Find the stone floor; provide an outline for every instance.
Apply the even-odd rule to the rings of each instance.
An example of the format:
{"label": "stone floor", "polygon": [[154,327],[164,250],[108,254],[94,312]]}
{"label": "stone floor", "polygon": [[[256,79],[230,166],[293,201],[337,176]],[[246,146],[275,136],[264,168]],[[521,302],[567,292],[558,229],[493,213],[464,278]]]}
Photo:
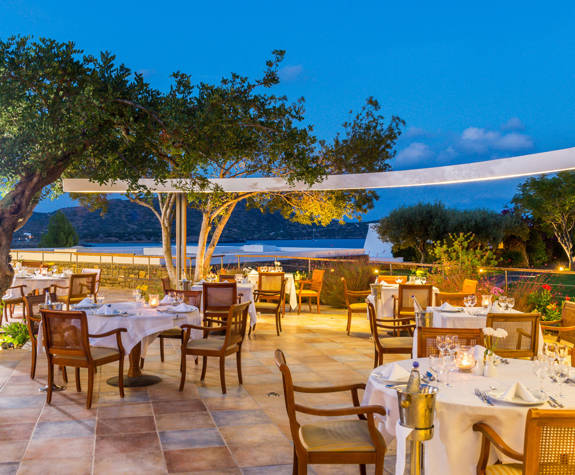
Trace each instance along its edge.
{"label": "stone floor", "polygon": [[[283,322],[284,332],[277,338],[271,317],[259,319],[256,334],[245,342],[242,356],[244,385],[238,386],[234,357],[230,357],[227,366],[228,394],[221,394],[217,361],[210,361],[205,382],[200,382],[200,366],[189,363],[185,392],[178,392],[179,374],[179,351],[174,340],[167,340],[166,362],[160,362],[158,342],[152,345],[147,356],[144,371],[162,377],[162,383],[142,389],[127,389],[122,401],[117,389],[108,385],[105,380],[117,373],[117,366],[111,363],[98,372],[92,410],[85,409],[85,392],[77,393],[74,388],[73,371],[69,371],[70,383],[65,391],[56,393],[50,406],[45,404],[45,395],[37,391],[46,382],[46,365],[40,359],[35,380],[29,378],[30,353],[24,350],[0,351],[0,474],[24,474],[197,473],[291,474],[293,451],[283,396],[280,374],[273,362],[273,352],[278,347],[284,351],[296,385],[331,385],[366,381],[373,364],[368,322],[359,315],[354,318],[351,337],[345,334],[346,315],[342,311],[325,308],[320,315],[288,313]],[[352,404],[349,394],[305,395],[297,400],[303,404],[332,407]],[[314,465],[310,472],[320,474],[358,473],[357,466]],[[386,461],[387,473],[393,473],[394,457],[391,446]],[[107,301],[119,300],[127,295],[107,290]],[[300,423],[316,418],[303,415]],[[83,390],[86,386],[85,370],[82,376]]]}

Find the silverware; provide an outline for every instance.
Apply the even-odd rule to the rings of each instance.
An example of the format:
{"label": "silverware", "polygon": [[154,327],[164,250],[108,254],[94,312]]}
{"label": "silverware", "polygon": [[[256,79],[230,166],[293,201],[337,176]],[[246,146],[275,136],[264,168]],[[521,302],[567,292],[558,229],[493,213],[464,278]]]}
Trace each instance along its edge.
{"label": "silverware", "polygon": [[480,398],[482,401],[491,406],[494,406],[493,402],[490,399],[485,392],[480,391],[478,388],[475,388],[474,392],[476,396]]}
{"label": "silverware", "polygon": [[557,406],[555,407],[564,408],[564,405],[556,400],[554,397],[549,394],[547,394],[548,398]]}

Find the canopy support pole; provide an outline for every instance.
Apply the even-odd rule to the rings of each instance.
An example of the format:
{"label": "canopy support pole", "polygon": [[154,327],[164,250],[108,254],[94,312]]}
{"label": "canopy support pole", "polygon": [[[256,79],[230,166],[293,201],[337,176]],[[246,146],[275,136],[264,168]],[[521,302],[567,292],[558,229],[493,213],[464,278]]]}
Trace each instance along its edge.
{"label": "canopy support pole", "polygon": [[187,236],[187,202],[186,195],[182,193],[178,193],[176,196],[176,273],[178,281],[178,288],[181,288],[181,281],[186,278],[186,258]]}

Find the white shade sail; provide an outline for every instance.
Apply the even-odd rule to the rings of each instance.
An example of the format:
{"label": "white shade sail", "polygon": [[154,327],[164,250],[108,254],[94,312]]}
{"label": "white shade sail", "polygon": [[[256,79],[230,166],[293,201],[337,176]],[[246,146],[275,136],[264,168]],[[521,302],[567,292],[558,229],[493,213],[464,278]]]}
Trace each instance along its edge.
{"label": "white shade sail", "polygon": [[[575,170],[575,147],[564,149],[500,159],[462,164],[410,170],[328,176],[322,181],[310,186],[304,183],[289,184],[285,179],[274,177],[263,177],[216,179],[210,180],[227,192],[271,192],[312,190],[317,191],[394,188],[451,184],[494,180],[552,173],[568,170]],[[88,179],[65,179],[63,185],[65,192],[82,193],[123,193],[127,191],[127,184],[120,181],[103,185],[93,182]],[[190,188],[185,180],[180,179],[168,180],[164,183],[157,183],[152,179],[143,179],[139,182],[155,193],[177,193]]]}

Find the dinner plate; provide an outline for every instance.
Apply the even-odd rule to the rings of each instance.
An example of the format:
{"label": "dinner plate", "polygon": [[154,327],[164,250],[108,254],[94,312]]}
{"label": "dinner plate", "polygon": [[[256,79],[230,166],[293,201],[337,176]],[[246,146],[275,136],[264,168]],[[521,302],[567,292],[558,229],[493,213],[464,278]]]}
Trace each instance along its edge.
{"label": "dinner plate", "polygon": [[93,314],[94,316],[103,317],[114,317],[127,315],[127,312],[113,312],[115,313],[105,314],[99,314],[95,313]]}
{"label": "dinner plate", "polygon": [[447,313],[461,313],[464,311],[462,307],[456,307],[458,308],[448,309],[440,309],[440,312]]}
{"label": "dinner plate", "polygon": [[81,305],[83,306],[76,305],[72,307],[76,310],[86,310],[91,309],[98,308],[102,305],[96,304],[91,304],[87,305]]}
{"label": "dinner plate", "polygon": [[163,308],[162,313],[175,314],[191,313],[195,310],[183,311],[177,311],[170,309],[164,309]]}
{"label": "dinner plate", "polygon": [[404,379],[388,379],[386,378],[382,375],[378,373],[372,373],[372,375],[376,381],[387,384],[404,384],[408,382],[409,376]]}
{"label": "dinner plate", "polygon": [[544,404],[548,400],[548,396],[544,393],[538,390],[533,390],[529,389],[532,395],[538,399],[534,402],[530,402],[519,399],[516,399],[512,401],[506,400],[501,397],[504,393],[496,390],[486,392],[486,395],[492,400],[501,403],[510,405],[527,406],[536,406]]}

